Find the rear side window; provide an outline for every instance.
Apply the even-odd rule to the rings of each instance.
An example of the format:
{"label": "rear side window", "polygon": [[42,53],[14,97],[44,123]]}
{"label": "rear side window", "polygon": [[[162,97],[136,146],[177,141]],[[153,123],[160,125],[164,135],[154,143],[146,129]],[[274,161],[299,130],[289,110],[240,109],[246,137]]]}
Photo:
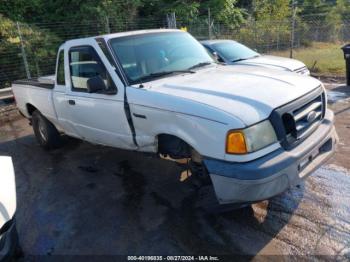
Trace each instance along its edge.
{"label": "rear side window", "polygon": [[62,49],[59,53],[58,63],[57,72],[57,84],[60,85],[65,85],[65,80],[64,63],[64,52]]}
{"label": "rear side window", "polygon": [[82,46],[80,47],[75,47],[70,49],[69,54],[70,71],[72,84],[72,89],[75,91],[87,92],[87,82],[90,78],[94,77],[99,76],[105,81],[107,89],[112,90],[116,88],[111,78],[102,62],[93,48],[89,46]]}

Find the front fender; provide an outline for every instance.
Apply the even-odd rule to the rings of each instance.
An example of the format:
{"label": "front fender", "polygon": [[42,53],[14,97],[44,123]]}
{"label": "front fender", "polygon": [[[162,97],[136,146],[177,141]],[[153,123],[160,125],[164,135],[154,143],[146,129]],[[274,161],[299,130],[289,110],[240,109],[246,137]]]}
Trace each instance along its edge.
{"label": "front fender", "polygon": [[[136,131],[136,138],[140,147],[139,150],[149,152],[157,152],[157,144],[156,137],[160,134],[167,134],[175,136],[183,140],[203,156],[206,156],[218,159],[224,159],[225,155],[226,132],[234,127],[239,128],[244,124],[238,122],[235,124],[231,122],[227,123],[207,119],[197,116],[165,110],[133,105],[132,108],[132,112],[137,112],[136,116],[133,114],[133,120]],[[142,118],[136,117],[140,115],[145,116]]]}

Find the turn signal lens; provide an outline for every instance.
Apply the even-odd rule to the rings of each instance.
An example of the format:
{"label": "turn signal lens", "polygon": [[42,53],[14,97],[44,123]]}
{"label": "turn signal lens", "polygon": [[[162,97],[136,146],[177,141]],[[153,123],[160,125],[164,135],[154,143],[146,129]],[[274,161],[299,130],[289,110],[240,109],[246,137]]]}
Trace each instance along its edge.
{"label": "turn signal lens", "polygon": [[247,149],[244,135],[242,131],[232,131],[228,133],[227,137],[226,152],[229,154],[245,154],[247,153]]}

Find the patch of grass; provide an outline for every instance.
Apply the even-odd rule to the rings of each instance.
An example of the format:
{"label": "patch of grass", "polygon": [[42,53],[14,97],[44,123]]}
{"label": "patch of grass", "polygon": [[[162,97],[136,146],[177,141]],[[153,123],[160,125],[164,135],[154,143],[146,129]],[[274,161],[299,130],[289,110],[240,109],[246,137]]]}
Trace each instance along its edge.
{"label": "patch of grass", "polygon": [[[314,42],[310,47],[294,49],[292,57],[305,63],[309,69],[312,69],[312,73],[320,75],[331,76],[345,76],[345,63],[343,55],[343,51],[340,49],[343,45],[340,43],[337,44],[329,43]],[[270,52],[269,54],[278,56],[289,57],[289,50],[284,51]]]}

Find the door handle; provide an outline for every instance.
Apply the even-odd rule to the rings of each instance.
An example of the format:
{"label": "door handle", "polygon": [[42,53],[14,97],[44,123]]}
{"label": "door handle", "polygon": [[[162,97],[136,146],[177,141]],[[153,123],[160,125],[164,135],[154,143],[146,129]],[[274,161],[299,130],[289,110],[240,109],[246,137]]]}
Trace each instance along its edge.
{"label": "door handle", "polygon": [[68,100],[69,105],[75,105],[75,100]]}

